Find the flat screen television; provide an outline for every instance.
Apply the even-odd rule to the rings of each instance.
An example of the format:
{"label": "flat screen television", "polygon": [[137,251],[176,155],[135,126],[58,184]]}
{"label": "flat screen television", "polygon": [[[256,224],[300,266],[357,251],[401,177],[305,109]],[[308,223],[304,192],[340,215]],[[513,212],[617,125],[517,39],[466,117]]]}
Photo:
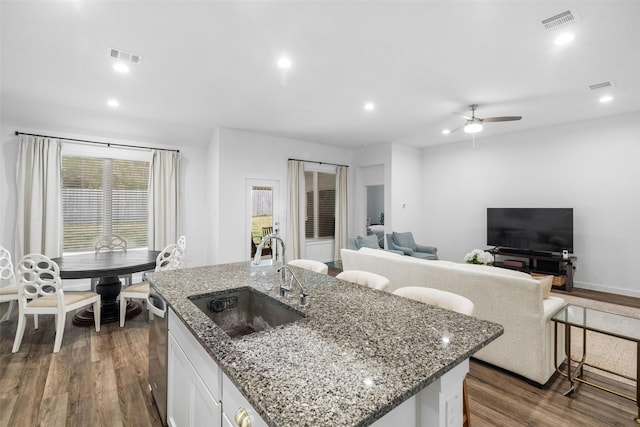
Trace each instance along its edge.
{"label": "flat screen television", "polygon": [[508,249],[524,251],[532,251],[550,253],[561,253],[564,249],[573,254],[573,208],[487,208],[487,245]]}

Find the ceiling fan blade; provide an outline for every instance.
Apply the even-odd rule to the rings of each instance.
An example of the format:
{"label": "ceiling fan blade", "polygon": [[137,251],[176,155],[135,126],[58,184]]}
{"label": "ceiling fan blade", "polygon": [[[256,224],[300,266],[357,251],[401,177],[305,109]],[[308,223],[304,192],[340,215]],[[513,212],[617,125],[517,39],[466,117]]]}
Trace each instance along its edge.
{"label": "ceiling fan blade", "polygon": [[522,116],[503,116],[501,117],[493,117],[481,119],[485,122],[499,122],[510,121],[514,121],[522,119]]}

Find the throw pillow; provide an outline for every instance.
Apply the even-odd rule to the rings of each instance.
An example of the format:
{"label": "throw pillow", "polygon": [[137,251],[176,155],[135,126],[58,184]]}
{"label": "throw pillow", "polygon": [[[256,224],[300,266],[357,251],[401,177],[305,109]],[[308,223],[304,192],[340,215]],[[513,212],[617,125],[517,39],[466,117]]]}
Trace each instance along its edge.
{"label": "throw pillow", "polygon": [[368,236],[357,236],[356,239],[358,246],[358,248],[362,248],[365,247],[375,249],[379,249],[379,247],[378,240],[376,235],[372,235]]}
{"label": "throw pillow", "polygon": [[544,275],[546,276],[541,276],[533,277],[533,279],[538,281],[538,282],[542,288],[543,295],[543,299],[545,299],[549,297],[552,286],[553,280],[553,276],[551,275]]}
{"label": "throw pillow", "polygon": [[392,237],[395,243],[399,246],[408,248],[415,251],[416,245],[413,236],[411,232],[406,232],[402,233],[392,232]]}

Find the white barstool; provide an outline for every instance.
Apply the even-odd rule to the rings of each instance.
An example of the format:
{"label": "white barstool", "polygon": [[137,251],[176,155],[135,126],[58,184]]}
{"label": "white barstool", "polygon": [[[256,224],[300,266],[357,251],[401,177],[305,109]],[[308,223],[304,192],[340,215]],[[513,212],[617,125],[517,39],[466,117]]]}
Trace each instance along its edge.
{"label": "white barstool", "polygon": [[[436,289],[423,287],[403,287],[393,291],[394,294],[453,311],[463,314],[472,315],[475,307],[473,302],[466,297],[453,293]],[[470,414],[466,380],[466,376],[463,382],[463,427],[470,427]]]}
{"label": "white barstool", "polygon": [[349,270],[339,273],[335,278],[359,284],[363,286],[382,291],[386,291],[390,285],[390,281],[385,277],[371,272],[356,270]]}
{"label": "white barstool", "polygon": [[288,265],[297,267],[313,271],[319,273],[324,274],[328,274],[328,266],[321,262],[313,260],[305,259],[298,259],[294,260],[288,261]]}

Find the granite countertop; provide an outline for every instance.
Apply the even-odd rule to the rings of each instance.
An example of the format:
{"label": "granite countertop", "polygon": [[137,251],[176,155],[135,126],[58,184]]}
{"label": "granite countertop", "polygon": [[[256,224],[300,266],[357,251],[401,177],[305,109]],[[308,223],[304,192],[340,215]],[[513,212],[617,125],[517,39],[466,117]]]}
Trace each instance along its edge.
{"label": "granite countertop", "polygon": [[305,318],[293,323],[233,340],[186,297],[249,286],[278,299],[279,277],[274,266],[252,268],[249,262],[236,263],[153,273],[150,281],[225,373],[270,426],[306,425],[311,426],[368,426],[502,334],[504,328],[500,325],[346,282],[324,275],[291,267],[309,294],[306,306],[300,306],[296,291],[286,301],[287,305],[305,314]]}

